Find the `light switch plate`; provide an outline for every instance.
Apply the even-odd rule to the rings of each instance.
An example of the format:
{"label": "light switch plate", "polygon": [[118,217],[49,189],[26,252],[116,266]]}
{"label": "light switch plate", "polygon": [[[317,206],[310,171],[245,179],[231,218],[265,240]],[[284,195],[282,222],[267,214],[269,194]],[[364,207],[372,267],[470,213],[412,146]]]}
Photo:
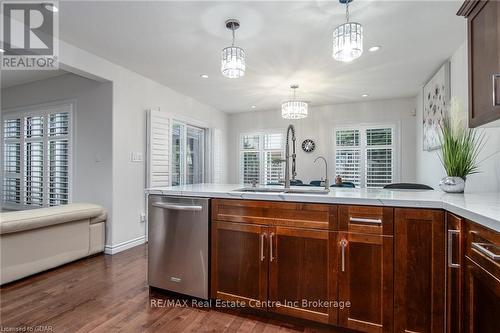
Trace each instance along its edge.
{"label": "light switch plate", "polygon": [[134,162],[141,162],[143,161],[143,157],[141,152],[132,152],[131,157],[131,161]]}

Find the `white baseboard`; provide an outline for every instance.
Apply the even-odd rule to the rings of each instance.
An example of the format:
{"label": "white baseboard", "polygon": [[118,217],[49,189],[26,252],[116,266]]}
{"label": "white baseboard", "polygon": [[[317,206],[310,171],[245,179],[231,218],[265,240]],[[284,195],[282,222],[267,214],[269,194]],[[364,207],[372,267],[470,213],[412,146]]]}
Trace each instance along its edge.
{"label": "white baseboard", "polygon": [[146,238],[145,236],[141,236],[134,239],[129,240],[115,245],[106,245],[104,251],[105,254],[108,254],[113,255],[123,251],[131,248],[145,243],[146,242]]}

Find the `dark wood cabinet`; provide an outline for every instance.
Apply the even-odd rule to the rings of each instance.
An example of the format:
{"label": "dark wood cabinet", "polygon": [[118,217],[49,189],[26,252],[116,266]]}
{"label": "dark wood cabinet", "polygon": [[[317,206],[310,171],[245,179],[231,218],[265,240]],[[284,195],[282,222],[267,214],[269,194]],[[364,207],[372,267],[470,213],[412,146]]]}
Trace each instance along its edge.
{"label": "dark wood cabinet", "polygon": [[468,44],[469,88],[469,123],[470,127],[475,127],[500,119],[500,2],[495,0],[466,0],[459,10],[457,14],[467,18],[468,34],[467,40]]}
{"label": "dark wood cabinet", "polygon": [[463,224],[465,223],[463,219],[451,213],[447,213],[446,219],[447,225],[447,264],[446,269],[447,273],[446,278],[446,331],[449,333],[459,333],[463,332],[463,312],[462,308],[463,304],[463,282],[464,258],[464,245]]}
{"label": "dark wood cabinet", "polygon": [[212,223],[212,243],[211,266],[212,271],[211,288],[211,298],[234,301],[239,300],[251,306],[258,304],[257,301],[266,301],[268,294],[268,230],[266,226],[216,221]]}
{"label": "dark wood cabinet", "polygon": [[336,232],[329,231],[331,220],[336,220],[337,207],[333,205],[290,203],[242,200],[225,200],[213,199],[212,210],[211,298],[244,301],[247,306],[252,306],[282,314],[327,323],[336,320],[336,309],[325,305],[333,297],[336,301],[336,292],[331,287],[333,270],[328,269],[335,265],[329,262],[335,258],[330,252],[329,242],[331,238],[335,239]]}
{"label": "dark wood cabinet", "polygon": [[500,332],[500,233],[486,229],[453,214],[439,209],[418,209],[346,205],[311,204],[258,201],[212,199],[211,254],[211,298],[244,302],[245,306],[369,333],[412,332],[431,333],[479,333]]}
{"label": "dark wood cabinet", "polygon": [[500,280],[496,279],[477,263],[466,257],[465,282],[466,280],[466,306],[465,308],[467,321],[465,326],[465,332],[472,333],[496,333],[500,332]]}
{"label": "dark wood cabinet", "polygon": [[444,304],[445,294],[445,232],[444,213],[440,210],[395,208],[395,241],[394,292],[395,296],[394,307],[394,332],[443,332],[445,328],[445,308]]}
{"label": "dark wood cabinet", "polygon": [[492,333],[500,332],[500,234],[479,226],[467,221],[467,228],[465,266],[465,281],[464,288],[465,292],[464,309],[464,332],[471,333]]}
{"label": "dark wood cabinet", "polygon": [[329,300],[328,287],[329,281],[332,277],[328,268],[329,256],[329,231],[284,227],[269,227],[269,300],[278,305],[270,309],[275,312],[325,323],[329,323],[329,308],[324,302]]}
{"label": "dark wood cabinet", "polygon": [[339,266],[338,271],[338,292],[340,300],[349,300],[350,306],[343,309],[339,309],[338,320],[340,326],[365,332],[393,332],[393,237],[367,234],[339,232],[337,248]]}

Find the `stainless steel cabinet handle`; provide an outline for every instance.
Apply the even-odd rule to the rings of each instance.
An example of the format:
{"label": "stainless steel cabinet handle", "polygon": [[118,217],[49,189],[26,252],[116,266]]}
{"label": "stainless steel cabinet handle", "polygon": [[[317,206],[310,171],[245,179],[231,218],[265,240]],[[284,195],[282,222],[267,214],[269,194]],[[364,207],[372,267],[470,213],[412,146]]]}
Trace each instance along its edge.
{"label": "stainless steel cabinet handle", "polygon": [[376,219],[362,218],[358,218],[350,217],[350,222],[366,223],[377,224],[382,224],[382,220],[380,219]]}
{"label": "stainless steel cabinet handle", "polygon": [[453,235],[458,235],[460,234],[460,230],[455,230],[452,229],[448,230],[448,236],[447,243],[448,241],[447,247],[447,251],[448,267],[453,268],[459,268],[461,264],[457,264],[453,263]]}
{"label": "stainless steel cabinet handle", "polygon": [[497,103],[496,91],[497,89],[497,79],[499,79],[500,77],[500,73],[495,73],[497,74],[492,74],[492,98],[493,106],[499,106],[500,104]]}
{"label": "stainless steel cabinet handle", "polygon": [[347,246],[348,243],[346,239],[342,239],[340,243],[341,247],[341,271],[344,272],[345,272],[345,250]]}
{"label": "stainless steel cabinet handle", "polygon": [[491,259],[496,261],[499,260],[500,260],[500,255],[496,254],[492,252],[484,246],[489,244],[481,243],[479,243],[473,242],[471,246],[472,246],[472,248],[483,254]]}
{"label": "stainless steel cabinet handle", "polygon": [[263,233],[260,236],[260,261],[264,261],[265,257],[264,252],[264,243],[266,235],[267,234]]}
{"label": "stainless steel cabinet handle", "polygon": [[171,210],[190,211],[200,211],[204,208],[202,206],[196,205],[192,206],[188,205],[183,205],[173,204],[158,202],[157,203],[153,203],[152,206],[165,209]]}
{"label": "stainless steel cabinet handle", "polygon": [[270,239],[269,237],[270,247],[270,261],[272,262],[274,260],[273,249],[273,239],[274,233],[270,233]]}

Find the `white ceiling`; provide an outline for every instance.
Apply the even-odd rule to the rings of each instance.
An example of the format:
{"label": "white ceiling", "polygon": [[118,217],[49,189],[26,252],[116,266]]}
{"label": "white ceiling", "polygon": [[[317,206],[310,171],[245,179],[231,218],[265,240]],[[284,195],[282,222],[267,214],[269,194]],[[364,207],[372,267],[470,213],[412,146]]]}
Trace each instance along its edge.
{"label": "white ceiling", "polygon": [[[419,88],[446,58],[447,60],[465,39],[465,20],[455,15],[462,1],[404,1],[356,0],[351,5],[351,20],[363,23],[365,35],[365,51],[359,60],[348,64],[336,62],[331,56],[332,30],[344,20],[344,8],[336,1],[321,2],[317,1],[212,1],[195,2],[163,1],[142,2],[120,1],[90,2],[60,2],[60,37],[68,42],[144,75],[225,112],[250,111],[251,104],[260,109],[273,109],[290,96],[289,84],[296,83],[300,84],[299,95],[317,105],[358,101],[363,93],[371,94],[367,99],[379,99],[414,96]],[[233,80],[225,78],[220,74],[220,50],[231,43],[231,33],[225,29],[224,23],[227,18],[238,18],[242,25],[236,34],[237,44],[247,51],[247,72],[244,78]],[[382,45],[381,51],[373,53],[366,51],[372,45]],[[202,73],[209,74],[209,79],[200,79]]]}
{"label": "white ceiling", "polygon": [[1,72],[1,82],[0,86],[2,89],[35,81],[47,79],[65,74],[68,72],[61,70],[5,70]]}

